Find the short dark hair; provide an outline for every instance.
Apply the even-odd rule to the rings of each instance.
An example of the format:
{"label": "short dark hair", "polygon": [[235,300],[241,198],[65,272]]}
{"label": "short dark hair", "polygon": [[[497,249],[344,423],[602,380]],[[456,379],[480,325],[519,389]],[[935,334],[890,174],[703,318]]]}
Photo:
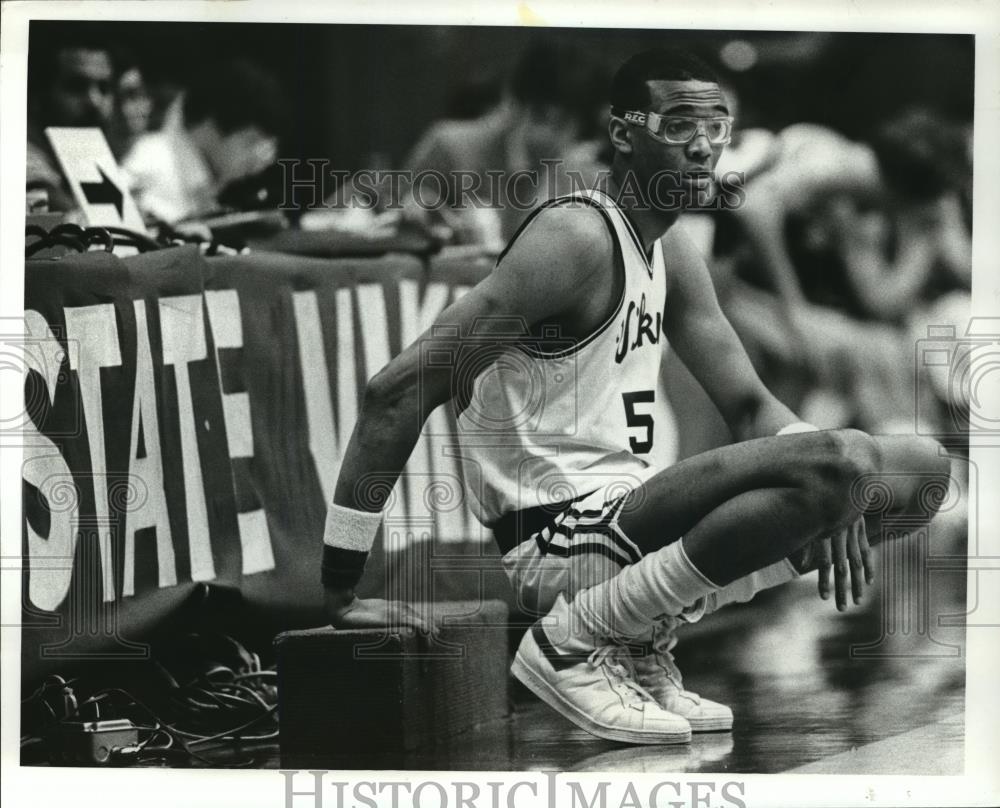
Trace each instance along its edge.
{"label": "short dark hair", "polygon": [[115,76],[119,74],[118,53],[112,44],[105,25],[87,22],[72,23],[35,21],[31,23],[29,30],[28,75],[28,96],[35,99],[50,89],[58,71],[58,58],[61,53],[71,50],[100,51],[108,54]]}
{"label": "short dark hair", "polygon": [[254,64],[241,60],[223,63],[203,71],[202,77],[189,88],[184,100],[185,124],[189,126],[211,118],[222,134],[229,134],[245,127],[256,126],[267,134],[277,135],[282,133],[288,119],[287,111],[280,85],[271,74]]}
{"label": "short dark hair", "polygon": [[535,108],[550,106],[569,111],[583,123],[590,120],[598,106],[606,89],[600,63],[577,44],[552,38],[537,38],[528,43],[515,65],[509,81],[510,92],[514,99],[526,107]]}
{"label": "short dark hair", "polygon": [[611,92],[611,105],[621,110],[642,110],[651,102],[647,82],[653,80],[668,80],[683,81],[696,80],[719,83],[718,75],[705,62],[688,52],[680,50],[654,49],[636,54],[623,63],[613,78]]}
{"label": "short dark hair", "polygon": [[961,127],[926,108],[910,108],[878,126],[870,141],[886,185],[896,192],[915,201],[929,201],[948,191],[960,188],[969,180],[971,172],[967,154],[967,144]]}

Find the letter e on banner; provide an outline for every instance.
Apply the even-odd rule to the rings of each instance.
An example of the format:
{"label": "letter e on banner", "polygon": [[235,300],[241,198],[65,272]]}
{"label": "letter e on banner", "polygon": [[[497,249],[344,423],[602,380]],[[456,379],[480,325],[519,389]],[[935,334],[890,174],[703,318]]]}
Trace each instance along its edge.
{"label": "letter e on banner", "polygon": [[[236,460],[253,458],[254,454],[252,423],[249,395],[246,391],[227,392],[226,379],[232,375],[223,372],[224,352],[243,348],[243,335],[239,299],[236,290],[205,291],[205,295],[216,352],[216,363],[222,390],[222,404],[230,458]],[[265,511],[261,508],[254,508],[237,514],[242,553],[242,574],[251,574],[272,569],[275,565]]]}

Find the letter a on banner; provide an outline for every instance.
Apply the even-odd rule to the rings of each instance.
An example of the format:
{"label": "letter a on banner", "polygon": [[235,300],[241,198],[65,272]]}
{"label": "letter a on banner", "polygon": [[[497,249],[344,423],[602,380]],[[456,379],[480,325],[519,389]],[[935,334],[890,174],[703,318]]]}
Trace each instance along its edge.
{"label": "letter a on banner", "polygon": [[137,338],[135,391],[132,414],[129,460],[129,479],[143,486],[144,496],[139,498],[139,503],[127,513],[126,522],[122,594],[127,597],[135,594],[135,540],[138,529],[155,528],[158,577],[158,587],[174,586],[177,582],[175,555],[166,499],[152,356],[149,340],[145,300],[137,300],[133,302],[135,314]]}

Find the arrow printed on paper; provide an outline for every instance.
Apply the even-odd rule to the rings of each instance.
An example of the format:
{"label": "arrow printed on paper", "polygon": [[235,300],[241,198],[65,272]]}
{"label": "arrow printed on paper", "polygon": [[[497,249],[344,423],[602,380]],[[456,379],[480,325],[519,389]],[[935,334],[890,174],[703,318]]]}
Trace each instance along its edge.
{"label": "arrow printed on paper", "polygon": [[101,177],[101,182],[81,182],[81,189],[88,203],[92,205],[103,204],[110,204],[114,206],[120,219],[123,218],[123,192],[107,176],[98,165],[97,170]]}

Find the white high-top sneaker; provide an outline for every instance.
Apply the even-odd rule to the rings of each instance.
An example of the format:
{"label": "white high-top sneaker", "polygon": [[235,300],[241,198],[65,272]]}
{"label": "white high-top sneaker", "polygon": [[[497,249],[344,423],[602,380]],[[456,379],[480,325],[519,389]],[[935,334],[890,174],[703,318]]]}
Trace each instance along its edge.
{"label": "white high-top sneaker", "polygon": [[570,655],[560,654],[551,643],[540,623],[536,623],[524,634],[511,668],[513,675],[543,701],[579,727],[599,737],[621,742],[639,744],[676,744],[691,741],[691,727],[685,719],[661,708],[652,696],[636,683],[628,649],[611,641],[593,648],[589,652]]}
{"label": "white high-top sneaker", "polygon": [[637,683],[653,697],[662,708],[685,718],[689,723],[693,732],[716,731],[728,731],[732,729],[733,715],[730,707],[701,697],[697,694],[684,689],[681,674],[671,653],[677,642],[676,630],[679,620],[673,617],[667,617],[654,625],[652,642],[645,656],[632,655]]}

